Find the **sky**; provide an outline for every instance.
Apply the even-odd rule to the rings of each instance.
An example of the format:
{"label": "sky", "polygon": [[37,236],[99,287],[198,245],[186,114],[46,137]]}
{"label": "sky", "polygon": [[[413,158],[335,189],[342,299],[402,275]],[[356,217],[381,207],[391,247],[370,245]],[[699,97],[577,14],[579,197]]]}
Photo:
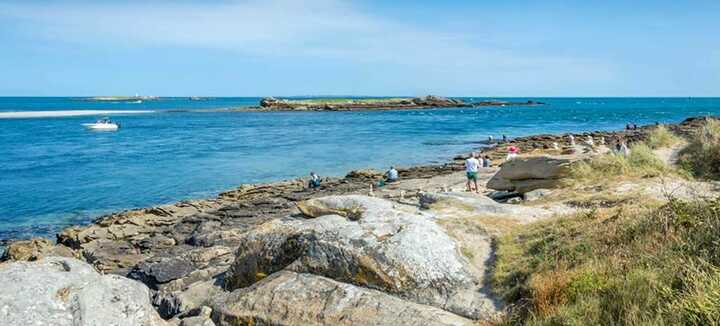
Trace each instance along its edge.
{"label": "sky", "polygon": [[378,0],[146,1],[0,1],[0,96],[73,96],[118,95],[197,96],[386,95],[505,96],[720,96],[720,1],[613,0],[599,1],[518,1],[450,0],[440,1]]}

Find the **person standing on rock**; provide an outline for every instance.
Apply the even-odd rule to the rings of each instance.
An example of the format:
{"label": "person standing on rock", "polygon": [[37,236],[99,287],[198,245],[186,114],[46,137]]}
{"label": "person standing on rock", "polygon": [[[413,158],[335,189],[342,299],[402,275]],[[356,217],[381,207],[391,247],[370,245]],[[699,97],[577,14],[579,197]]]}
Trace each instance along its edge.
{"label": "person standing on rock", "polygon": [[467,186],[467,191],[472,192],[472,191],[479,192],[477,180],[477,174],[481,165],[480,161],[476,158],[478,154],[472,153],[471,155],[465,162],[467,180],[466,184]]}

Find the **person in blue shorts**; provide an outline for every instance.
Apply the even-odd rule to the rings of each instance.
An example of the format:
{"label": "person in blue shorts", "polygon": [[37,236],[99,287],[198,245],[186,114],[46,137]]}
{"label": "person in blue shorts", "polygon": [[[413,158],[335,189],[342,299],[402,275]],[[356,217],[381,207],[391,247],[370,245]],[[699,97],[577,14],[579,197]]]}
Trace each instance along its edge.
{"label": "person in blue shorts", "polygon": [[477,180],[477,174],[481,165],[480,161],[477,158],[477,153],[473,153],[465,162],[467,181],[466,186],[467,184],[467,191],[473,192],[471,191],[479,192]]}

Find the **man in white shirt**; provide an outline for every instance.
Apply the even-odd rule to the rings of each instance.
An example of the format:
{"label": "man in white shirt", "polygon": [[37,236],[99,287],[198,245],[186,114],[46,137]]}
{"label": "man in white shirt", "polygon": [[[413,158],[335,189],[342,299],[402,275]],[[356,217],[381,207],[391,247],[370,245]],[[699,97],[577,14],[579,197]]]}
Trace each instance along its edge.
{"label": "man in white shirt", "polygon": [[399,174],[397,170],[392,166],[391,166],[389,170],[385,173],[385,182],[387,183],[391,183],[397,181],[399,178]]}
{"label": "man in white shirt", "polygon": [[[470,158],[466,159],[465,163],[467,180],[467,191],[472,191],[479,192],[477,181],[477,174],[479,169],[481,165],[480,161],[476,158],[477,154],[473,152]],[[473,187],[474,184],[474,189]]]}

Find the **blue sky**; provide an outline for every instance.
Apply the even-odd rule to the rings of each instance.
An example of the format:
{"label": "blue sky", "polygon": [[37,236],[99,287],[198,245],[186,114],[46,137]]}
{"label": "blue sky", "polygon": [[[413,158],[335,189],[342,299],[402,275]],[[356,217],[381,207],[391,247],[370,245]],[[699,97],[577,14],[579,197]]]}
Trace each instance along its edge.
{"label": "blue sky", "polygon": [[0,1],[0,96],[105,95],[250,96],[283,95],[407,95],[436,94],[454,96],[720,96],[720,1],[419,1],[268,0],[257,1]]}

